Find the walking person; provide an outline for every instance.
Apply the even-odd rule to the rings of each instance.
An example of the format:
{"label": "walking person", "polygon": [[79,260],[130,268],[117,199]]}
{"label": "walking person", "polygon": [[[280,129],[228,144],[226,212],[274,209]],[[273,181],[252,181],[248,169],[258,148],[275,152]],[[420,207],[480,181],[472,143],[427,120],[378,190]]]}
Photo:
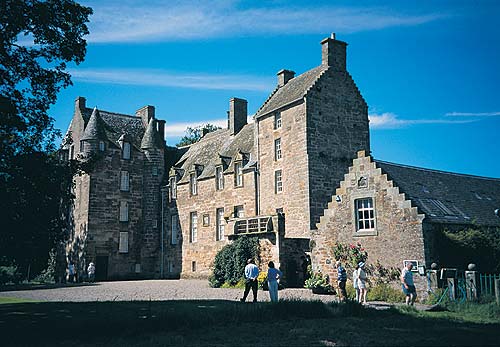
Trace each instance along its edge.
{"label": "walking person", "polygon": [[95,266],[93,262],[90,262],[90,263],[87,269],[88,277],[89,282],[92,283],[95,281]]}
{"label": "walking person", "polygon": [[257,278],[259,274],[259,270],[255,263],[254,259],[248,259],[244,270],[245,280],[245,289],[243,298],[240,299],[241,302],[245,302],[249,292],[252,288],[253,296],[253,302],[257,302],[257,297],[258,283]]}
{"label": "walking person", "polygon": [[337,260],[336,263],[337,274],[338,286],[340,290],[341,296],[340,300],[345,301],[347,300],[346,282],[347,280],[347,273],[344,267],[342,267],[341,262],[340,260]]}
{"label": "walking person", "polygon": [[360,291],[358,284],[358,271],[359,267],[357,264],[353,273],[353,285],[355,292],[356,298],[355,296],[355,301],[359,303]]}
{"label": "walking person", "polygon": [[268,269],[267,278],[271,302],[277,302],[278,300],[278,280],[283,276],[282,272],[278,269],[276,269],[273,261],[268,262]]}
{"label": "walking person", "polygon": [[69,281],[70,283],[74,283],[75,281],[75,266],[73,262],[71,260],[68,267]]}
{"label": "walking person", "polygon": [[401,275],[401,279],[403,292],[406,297],[405,299],[406,305],[414,305],[417,296],[416,289],[413,279],[412,267],[413,267],[412,263],[408,262],[403,269]]}
{"label": "walking person", "polygon": [[366,304],[367,288],[366,282],[367,280],[367,275],[364,269],[365,263],[363,262],[359,262],[358,265],[357,275],[358,279],[357,281],[360,292],[358,303]]}

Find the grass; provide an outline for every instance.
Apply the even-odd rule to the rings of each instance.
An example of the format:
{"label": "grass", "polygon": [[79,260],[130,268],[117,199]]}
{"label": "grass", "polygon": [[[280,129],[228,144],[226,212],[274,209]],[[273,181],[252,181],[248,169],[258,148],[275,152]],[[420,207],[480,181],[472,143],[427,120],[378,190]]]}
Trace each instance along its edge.
{"label": "grass", "polygon": [[22,303],[37,302],[34,300],[25,299],[21,298],[5,297],[0,297],[0,305],[3,304],[13,304]]}
{"label": "grass", "polygon": [[0,306],[0,333],[2,345],[65,345],[88,346],[97,344],[107,346],[185,345],[190,346],[344,346],[348,345],[395,346],[403,345],[422,346],[461,345],[497,345],[500,338],[500,319],[498,307],[493,304],[458,307],[442,312],[422,312],[404,307],[381,311],[363,307],[356,303],[325,304],[321,302],[283,301],[276,304],[266,303],[253,304],[219,300],[194,301],[53,303],[46,302],[26,303],[6,303]]}

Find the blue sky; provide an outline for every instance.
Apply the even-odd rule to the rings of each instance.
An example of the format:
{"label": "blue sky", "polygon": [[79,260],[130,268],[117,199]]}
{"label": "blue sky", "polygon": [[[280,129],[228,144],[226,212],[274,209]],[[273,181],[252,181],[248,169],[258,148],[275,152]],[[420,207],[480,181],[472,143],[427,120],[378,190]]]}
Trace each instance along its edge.
{"label": "blue sky", "polygon": [[500,12],[500,1],[250,1],[121,1],[81,1],[93,9],[86,61],[80,65],[70,67],[74,85],[60,93],[57,104],[52,107],[50,113],[56,120],[56,126],[65,131],[72,117],[74,98],[85,95],[88,107],[129,114],[146,104],[155,105],[157,117],[167,121],[166,135],[168,145],[174,145],[187,127],[209,122],[224,126],[230,97],[238,97],[248,99],[249,114],[253,114],[265,100],[276,84],[276,72],[284,68],[293,70],[300,74],[321,63],[320,41],[332,32],[348,44],[348,68],[369,106],[372,155],[377,159],[434,169],[500,178],[500,157],[498,150],[500,143],[500,27],[497,23]]}

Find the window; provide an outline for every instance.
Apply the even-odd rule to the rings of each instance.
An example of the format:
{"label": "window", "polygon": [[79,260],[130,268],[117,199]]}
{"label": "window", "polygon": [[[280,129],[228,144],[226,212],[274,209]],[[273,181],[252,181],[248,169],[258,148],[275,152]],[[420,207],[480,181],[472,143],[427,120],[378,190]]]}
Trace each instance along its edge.
{"label": "window", "polygon": [[192,272],[196,272],[196,261],[192,261],[191,268]]}
{"label": "window", "polygon": [[191,212],[190,215],[190,242],[192,243],[197,241],[197,213],[195,212]]}
{"label": "window", "polygon": [[224,239],[224,230],[225,226],[224,213],[224,208],[218,208],[216,211],[216,240],[219,241]]}
{"label": "window", "polygon": [[366,198],[360,199],[355,200],[356,219],[357,231],[370,231],[374,230],[375,226],[374,207],[372,198]]}
{"label": "window", "polygon": [[105,142],[103,141],[99,141],[99,151],[105,151]]}
{"label": "window", "polygon": [[235,176],[235,186],[238,187],[242,187],[243,185],[243,171],[242,162],[236,162],[234,166]]}
{"label": "window", "polygon": [[282,127],[282,123],[281,112],[276,112],[274,115],[274,129],[278,129]]}
{"label": "window", "polygon": [[120,232],[119,235],[119,253],[128,253],[129,251],[129,236],[128,232]]}
{"label": "window", "polygon": [[158,168],[157,166],[153,166],[152,169],[152,176],[158,176]]}
{"label": "window", "polygon": [[83,152],[84,151],[84,147],[85,143],[83,140],[80,140],[79,148],[79,152]]}
{"label": "window", "polygon": [[210,226],[210,215],[208,214],[203,214],[203,226],[205,227]]}
{"label": "window", "polygon": [[122,154],[122,158],[125,159],[130,159],[131,155],[131,147],[129,142],[124,142],[123,145]]}
{"label": "window", "polygon": [[197,177],[195,173],[191,173],[190,176],[190,191],[191,195],[197,195]]}
{"label": "window", "polygon": [[243,205],[239,205],[234,207],[234,217],[237,218],[243,218],[244,216],[244,209]]}
{"label": "window", "polygon": [[129,218],[128,213],[129,215],[128,208],[128,202],[124,201],[121,201],[120,204],[120,214],[119,218],[120,222],[128,222]]}
{"label": "window", "polygon": [[70,148],[69,154],[69,158],[70,160],[74,159],[74,145],[71,145]]}
{"label": "window", "polygon": [[129,191],[129,172],[127,171],[121,171],[120,174],[120,190],[123,191]]}
{"label": "window", "polygon": [[152,226],[155,230],[158,226],[158,222],[156,219],[152,221]]}
{"label": "window", "polygon": [[275,172],[275,193],[281,193],[283,190],[282,174],[282,170],[278,170],[276,171]]}
{"label": "window", "polygon": [[217,166],[216,169],[215,180],[216,178],[216,190],[222,190],[224,187],[224,177],[223,170],[222,166]]}
{"label": "window", "polygon": [[171,243],[172,245],[176,245],[177,244],[178,236],[178,232],[179,228],[178,223],[178,215],[172,215],[171,218]]}
{"label": "window", "polygon": [[275,139],[274,143],[275,155],[275,160],[278,160],[282,158],[281,143],[281,138],[277,138],[279,139]]}
{"label": "window", "polygon": [[171,200],[175,200],[176,198],[176,177],[170,177],[170,196]]}

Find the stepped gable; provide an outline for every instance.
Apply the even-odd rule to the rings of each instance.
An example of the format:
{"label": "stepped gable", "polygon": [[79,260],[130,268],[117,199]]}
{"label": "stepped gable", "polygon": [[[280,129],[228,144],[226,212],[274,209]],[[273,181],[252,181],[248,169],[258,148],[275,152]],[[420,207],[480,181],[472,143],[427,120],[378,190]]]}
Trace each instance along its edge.
{"label": "stepped gable", "polygon": [[500,227],[500,218],[493,212],[500,207],[500,179],[490,178],[461,174],[440,171],[408,166],[375,160],[376,164],[401,190],[425,215],[429,222],[461,224],[474,224],[484,226],[493,226]]}
{"label": "stepped gable", "polygon": [[[118,140],[122,134],[128,134],[132,141],[132,145],[138,149],[140,149],[142,140],[145,130],[140,117],[110,112],[109,111],[99,110],[99,114],[104,126],[104,131],[107,139],[118,146]],[[82,115],[86,124],[88,123],[91,117],[92,109],[89,108],[85,108]]]}
{"label": "stepped gable", "polygon": [[[193,170],[195,165],[199,165],[203,166],[203,170],[197,179],[214,177],[215,173],[215,167],[221,163],[220,156],[234,158],[239,151],[250,154],[250,159],[245,167],[255,164],[254,137],[254,122],[246,125],[235,136],[231,136],[229,129],[221,129],[207,134],[199,141],[189,146],[188,150],[179,160],[175,166],[184,170],[184,175],[178,183],[189,182],[189,172]],[[232,166],[230,165],[225,172],[232,172]]]}
{"label": "stepped gable", "polygon": [[292,103],[302,99],[306,94],[309,89],[316,81],[329,67],[325,65],[321,65],[291,79],[283,86],[278,88],[273,92],[256,113],[254,117],[258,118],[281,108]]}

